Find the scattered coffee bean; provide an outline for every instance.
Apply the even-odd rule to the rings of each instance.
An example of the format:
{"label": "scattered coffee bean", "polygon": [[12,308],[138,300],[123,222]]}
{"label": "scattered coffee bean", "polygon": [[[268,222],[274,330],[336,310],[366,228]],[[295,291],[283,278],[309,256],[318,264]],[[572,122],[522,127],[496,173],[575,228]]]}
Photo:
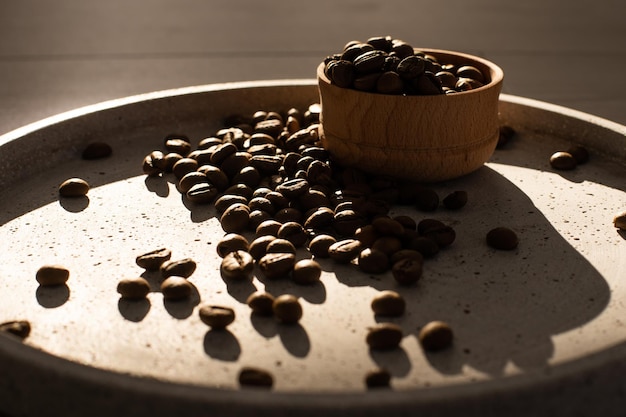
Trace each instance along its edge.
{"label": "scattered coffee bean", "polygon": [[314,237],[309,243],[308,247],[309,251],[314,257],[321,258],[329,258],[329,248],[338,241],[331,235],[322,234]]}
{"label": "scattered coffee bean", "polygon": [[365,248],[358,254],[358,267],[362,272],[370,274],[381,274],[389,270],[389,256],[384,252],[374,248]]}
{"label": "scattered coffee bean", "polygon": [[577,164],[576,160],[570,153],[562,151],[558,151],[553,154],[550,158],[550,165],[554,168],[558,170],[572,170],[576,168]]}
{"label": "scattered coffee bean", "polygon": [[112,147],[108,143],[102,142],[92,142],[87,145],[83,150],[82,155],[82,159],[88,160],[92,160],[105,158],[109,157],[112,153]]}
{"label": "scattered coffee bean", "polygon": [[300,320],[303,314],[303,310],[298,298],[290,294],[284,294],[275,298],[273,305],[273,315],[281,322],[287,324],[295,324]]}
{"label": "scattered coffee bean", "polygon": [[89,184],[84,180],[80,178],[70,178],[61,183],[59,187],[59,195],[62,197],[73,198],[78,197],[82,197],[86,196],[90,188]]}
{"label": "scattered coffee bean", "polygon": [[418,339],[425,350],[430,351],[438,351],[447,348],[452,344],[453,338],[453,332],[451,328],[447,323],[440,321],[432,321],[425,325],[420,331],[418,335]]}
{"label": "scattered coffee bean", "polygon": [[513,250],[518,247],[519,241],[517,236],[514,231],[506,227],[496,227],[488,232],[486,236],[486,241],[489,246],[495,249],[504,250]]}
{"label": "scattered coffee bean", "polygon": [[220,223],[224,231],[228,233],[241,233],[247,229],[250,218],[250,210],[247,205],[239,203],[233,204],[225,210],[220,219]]}
{"label": "scattered coffee bean", "polygon": [[31,329],[31,325],[29,321],[25,320],[19,320],[6,322],[0,324],[0,333],[6,333],[11,334],[21,339],[24,339],[29,336]]}
{"label": "scattered coffee bean", "polygon": [[384,369],[373,369],[375,370],[368,371],[365,376],[365,385],[369,388],[385,388],[390,386],[391,376],[390,372]]}
{"label": "scattered coffee bean", "polygon": [[251,308],[253,313],[263,316],[269,316],[273,314],[273,306],[275,299],[270,293],[263,291],[256,291],[249,296],[246,301],[247,305]]}
{"label": "scattered coffee bean", "polygon": [[362,250],[362,246],[361,242],[355,239],[343,239],[331,245],[328,249],[328,254],[330,258],[339,263],[348,263],[357,257]]}
{"label": "scattered coffee bean", "polygon": [[193,259],[189,258],[178,260],[168,260],[162,263],[160,267],[161,274],[163,277],[176,276],[187,278],[192,275],[196,268],[196,263]]}
{"label": "scattered coffee bean", "polygon": [[259,237],[255,239],[250,243],[248,251],[253,258],[253,259],[257,261],[267,254],[267,248],[270,243],[277,238],[271,235],[265,235]]}
{"label": "scattered coffee bean", "polygon": [[214,206],[218,212],[223,214],[227,209],[236,204],[246,205],[248,201],[245,197],[237,195],[225,194],[215,200]]}
{"label": "scattered coffee bean", "polygon": [[428,212],[433,211],[437,209],[439,205],[439,197],[436,191],[432,189],[428,188],[422,188],[416,191],[415,197],[416,205],[417,209],[423,211]]}
{"label": "scattered coffee bean", "polygon": [[445,197],[442,202],[445,208],[452,210],[457,210],[465,206],[468,200],[468,196],[466,191],[454,191]]}
{"label": "scattered coffee bean", "polygon": [[626,211],[618,214],[614,216],[613,221],[614,226],[619,229],[622,230],[626,230]]}
{"label": "scattered coffee bean", "polygon": [[125,299],[136,300],[145,298],[149,294],[150,290],[150,284],[145,278],[141,277],[134,277],[132,278],[125,278],[118,282],[117,288],[117,292]]}
{"label": "scattered coffee bean", "polygon": [[220,272],[222,277],[227,280],[246,280],[251,279],[254,271],[254,259],[248,252],[241,250],[236,250],[226,254],[221,261]]}
{"label": "scattered coffee bean", "polygon": [[292,253],[268,253],[258,261],[258,266],[265,277],[269,279],[278,279],[287,277],[292,271],[296,261],[295,255]]}
{"label": "scattered coffee bean", "polygon": [[399,284],[406,285],[410,285],[415,283],[421,278],[423,269],[423,265],[421,261],[414,259],[409,258],[405,258],[395,262],[392,267],[392,274],[394,278]]}
{"label": "scattered coffee bean", "polygon": [[286,239],[278,237],[267,244],[266,251],[268,253],[290,253],[295,255],[297,253],[297,249],[293,243]]}
{"label": "scattered coffee bean", "polygon": [[389,290],[385,290],[378,293],[373,299],[371,303],[371,308],[376,315],[387,316],[400,316],[404,314],[406,307],[406,303],[403,297],[397,292]]}
{"label": "scattered coffee bean", "polygon": [[185,299],[191,295],[193,291],[193,286],[186,278],[178,276],[170,276],[161,283],[161,291],[165,300],[175,301]]}
{"label": "scattered coffee bean", "polygon": [[198,310],[201,321],[213,329],[224,329],[235,320],[235,311],[229,307],[205,304],[202,304]]}
{"label": "scattered coffee bean", "polygon": [[236,233],[230,233],[222,237],[218,243],[216,248],[218,255],[222,258],[228,254],[228,253],[240,250],[243,251],[248,251],[249,247],[249,243],[246,237],[240,234]]}
{"label": "scattered coffee bean", "polygon": [[308,235],[303,227],[300,223],[291,221],[283,224],[279,229],[277,235],[278,238],[285,239],[291,242],[296,248],[301,247],[306,243],[308,239]]}
{"label": "scattered coffee bean", "polygon": [[402,340],[403,336],[403,332],[401,327],[392,323],[379,323],[369,328],[366,338],[366,342],[371,349],[380,350],[388,350],[397,348]]}
{"label": "scattered coffee bean", "polygon": [[182,179],[186,175],[197,170],[198,166],[197,160],[190,158],[183,158],[176,162],[172,168],[172,171],[177,178]]}
{"label": "scattered coffee bean", "polygon": [[320,264],[316,261],[311,259],[303,259],[296,262],[293,268],[292,275],[292,280],[296,283],[302,285],[308,285],[317,283],[320,279],[322,271]]}
{"label": "scattered coffee bean", "polygon": [[63,266],[59,265],[44,265],[38,269],[36,275],[36,279],[38,283],[42,286],[53,286],[62,285],[66,283],[69,278],[70,272],[68,269]]}
{"label": "scattered coffee bean", "polygon": [[262,369],[251,367],[243,367],[239,373],[238,378],[239,384],[243,387],[272,388],[274,381],[273,375],[268,371]]}
{"label": "scattered coffee bean", "polygon": [[424,259],[423,255],[419,252],[413,249],[402,249],[391,255],[390,261],[391,265],[393,265],[400,261],[404,259],[410,259],[415,261],[423,265],[423,259]]}
{"label": "scattered coffee bean", "polygon": [[149,271],[154,271],[159,270],[162,264],[166,261],[170,260],[171,256],[171,251],[166,248],[161,248],[156,250],[140,255],[136,258],[136,264],[140,267],[145,269]]}

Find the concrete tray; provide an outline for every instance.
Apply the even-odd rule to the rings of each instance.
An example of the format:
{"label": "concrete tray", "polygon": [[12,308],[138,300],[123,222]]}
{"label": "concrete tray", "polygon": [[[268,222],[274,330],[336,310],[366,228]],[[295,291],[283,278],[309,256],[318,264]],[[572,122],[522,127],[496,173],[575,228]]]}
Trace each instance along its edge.
{"label": "concrete tray", "polygon": [[[320,284],[306,288],[287,281],[267,282],[258,278],[240,285],[226,284],[219,273],[218,241],[223,235],[213,206],[185,206],[171,178],[147,178],[141,171],[142,157],[161,146],[167,133],[185,133],[196,142],[220,129],[224,116],[261,110],[303,109],[319,100],[315,80],[286,80],[199,86],[135,96],[83,108],[32,124],[0,137],[0,322],[29,319],[33,331],[23,342],[9,335],[0,335],[0,411],[10,415],[257,416],[299,415],[494,416],[623,415],[626,357],[625,297],[626,241],[612,223],[614,214],[626,209],[626,127],[582,113],[518,97],[501,95],[500,120],[516,129],[518,135],[479,170],[463,178],[433,185],[441,197],[455,190],[467,190],[470,202],[461,210],[423,213],[409,207],[393,207],[392,214],[437,218],[456,228],[457,241],[425,264],[423,278],[413,287],[399,287],[389,274],[370,276],[326,260]],[[186,302],[167,302],[156,287],[144,302],[121,301],[115,289],[119,279],[144,273],[135,263],[135,256],[164,246],[172,250],[172,259],[193,258],[199,266],[189,279],[198,291]],[[366,329],[380,320],[370,310],[371,297],[385,288],[399,291],[408,302],[406,315],[393,320],[406,333],[398,349],[382,352],[370,351],[365,342]],[[292,293],[300,297],[305,313],[299,325],[289,326],[252,316],[244,300],[253,290],[265,288],[275,294]],[[430,320],[446,320],[456,333],[451,349],[427,354],[416,341],[419,329]],[[198,319],[197,304],[207,301],[233,306],[238,317],[227,331],[211,331]],[[553,152],[567,149],[573,142],[588,147],[592,159],[571,171],[554,171],[548,161]],[[276,376],[272,391],[239,388],[236,376],[241,366],[265,367]],[[497,225],[515,229],[521,241],[516,251],[498,252],[485,246],[485,233]],[[71,270],[67,285],[55,288],[39,287],[34,274],[42,264],[63,264]],[[59,199],[57,186],[68,177],[82,177],[92,185],[86,199]],[[390,389],[366,390],[362,376],[377,366],[388,369],[393,376]],[[114,148],[112,157],[85,162],[79,155],[91,141],[106,141]]]}

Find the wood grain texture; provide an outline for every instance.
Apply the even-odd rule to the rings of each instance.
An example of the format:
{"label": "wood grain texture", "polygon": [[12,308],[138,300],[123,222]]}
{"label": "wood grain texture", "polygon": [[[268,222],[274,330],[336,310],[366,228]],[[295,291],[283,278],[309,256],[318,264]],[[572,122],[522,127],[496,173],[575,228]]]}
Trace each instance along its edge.
{"label": "wood grain texture", "polygon": [[339,162],[373,172],[421,182],[434,182],[458,177],[474,171],[489,159],[497,144],[499,124],[498,115],[498,101],[503,79],[503,72],[497,65],[470,55],[437,50],[420,49],[434,55],[443,63],[475,65],[490,77],[491,81],[483,87],[470,91],[451,95],[419,96],[386,95],[341,88],[330,83],[324,72],[324,65],[320,64],[317,72],[322,108],[322,142]]}

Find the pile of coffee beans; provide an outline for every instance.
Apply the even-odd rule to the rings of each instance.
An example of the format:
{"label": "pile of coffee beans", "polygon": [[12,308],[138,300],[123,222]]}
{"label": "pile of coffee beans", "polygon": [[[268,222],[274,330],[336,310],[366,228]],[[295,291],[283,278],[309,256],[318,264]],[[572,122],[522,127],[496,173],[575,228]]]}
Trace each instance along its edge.
{"label": "pile of coffee beans", "polygon": [[427,95],[450,94],[479,88],[490,81],[487,75],[473,65],[455,65],[439,61],[435,56],[417,50],[407,42],[387,36],[371,37],[365,42],[355,40],[347,43],[341,52],[327,57],[324,62],[324,71],[331,83],[339,87],[383,94],[400,95]]}

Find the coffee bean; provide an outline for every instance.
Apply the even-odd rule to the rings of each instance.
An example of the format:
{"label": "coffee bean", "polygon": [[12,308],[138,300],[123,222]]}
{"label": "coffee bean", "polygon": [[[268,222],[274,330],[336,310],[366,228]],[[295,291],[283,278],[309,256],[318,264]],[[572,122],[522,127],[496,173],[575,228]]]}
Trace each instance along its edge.
{"label": "coffee bean", "polygon": [[273,313],[273,306],[275,299],[270,293],[263,291],[256,291],[249,296],[246,301],[247,305],[251,308],[253,313],[258,315],[265,316],[271,316]]}
{"label": "coffee bean", "polygon": [[292,275],[292,280],[297,284],[304,285],[308,285],[317,283],[320,279],[322,271],[320,264],[316,261],[311,259],[303,259],[296,262],[293,268]]}
{"label": "coffee bean", "polygon": [[325,207],[320,207],[308,216],[304,223],[304,229],[324,229],[330,227],[333,223],[335,214],[331,208]]}
{"label": "coffee bean", "polygon": [[406,303],[403,297],[397,292],[389,290],[385,290],[378,293],[373,299],[371,303],[371,308],[376,315],[385,316],[400,316],[404,314],[406,307]]}
{"label": "coffee bean", "polygon": [[108,143],[102,142],[92,142],[87,145],[83,150],[82,155],[82,159],[89,160],[100,159],[109,157],[112,153],[112,147]]}
{"label": "coffee bean", "polygon": [[266,249],[267,253],[290,253],[296,255],[297,249],[293,243],[286,239],[277,237],[277,238],[268,243]]}
{"label": "coffee bean", "polygon": [[160,166],[163,171],[169,173],[173,171],[173,167],[177,162],[183,158],[183,156],[177,153],[173,152],[166,153],[162,160]]}
{"label": "coffee bean", "polygon": [[400,61],[397,69],[399,76],[405,79],[409,80],[413,80],[417,78],[423,74],[426,68],[426,60],[422,57],[410,55]]}
{"label": "coffee bean", "polygon": [[201,184],[207,184],[208,182],[206,175],[202,173],[197,171],[193,171],[186,174],[179,180],[177,187],[179,191],[184,194],[188,192],[194,185]]}
{"label": "coffee bean", "polygon": [[404,83],[402,79],[398,73],[393,71],[386,71],[381,74],[378,78],[376,84],[376,92],[383,94],[401,94],[404,89]]}
{"label": "coffee bean", "polygon": [[444,198],[442,202],[444,206],[448,209],[453,210],[457,210],[463,207],[467,204],[468,196],[466,191],[462,191],[458,190],[460,191],[455,191],[449,194]]}
{"label": "coffee bean", "polygon": [[266,235],[277,236],[279,230],[282,225],[283,224],[273,219],[269,219],[260,223],[255,230],[255,234],[258,236],[262,236]]}
{"label": "coffee bean", "polygon": [[245,197],[249,201],[252,197],[254,190],[250,187],[244,184],[234,184],[224,190],[224,194],[237,195]]}
{"label": "coffee bean", "polygon": [[418,210],[424,211],[428,212],[436,210],[439,204],[439,198],[437,193],[433,189],[427,188],[420,188],[422,189],[416,190],[415,197],[416,206]]}
{"label": "coffee bean", "polygon": [[453,338],[453,332],[451,328],[447,323],[440,321],[432,321],[425,325],[420,331],[418,335],[418,339],[425,350],[430,351],[438,351],[447,348],[452,344]]}
{"label": "coffee bean", "polygon": [[272,374],[268,371],[262,369],[251,367],[243,367],[239,373],[238,378],[239,384],[243,387],[270,388],[273,386],[274,380]]}
{"label": "coffee bean", "polygon": [[204,304],[200,306],[198,311],[200,320],[213,329],[219,330],[224,329],[235,320],[235,312],[232,308],[223,306]]}
{"label": "coffee bean", "polygon": [[178,154],[184,157],[184,156],[188,155],[191,151],[191,145],[188,138],[174,136],[166,139],[164,145],[167,151]]}
{"label": "coffee bean", "polygon": [[61,197],[73,198],[78,197],[82,197],[86,196],[90,188],[89,184],[84,180],[80,178],[69,178],[61,183],[58,190]]}
{"label": "coffee bean", "polygon": [[355,74],[354,64],[351,61],[338,59],[330,62],[326,65],[326,73],[331,82],[339,87],[344,88],[350,88],[352,85],[354,80]]}
{"label": "coffee bean", "polygon": [[216,187],[218,190],[223,191],[227,189],[230,183],[226,173],[219,168],[215,166],[209,165],[202,165],[197,168],[197,172],[206,175],[206,181]]}
{"label": "coffee bean", "polygon": [[419,252],[413,249],[401,249],[391,255],[390,260],[391,265],[393,265],[400,261],[404,259],[410,259],[423,264],[423,259],[424,259],[423,255]]}
{"label": "coffee bean", "polygon": [[0,324],[0,333],[6,333],[11,334],[21,339],[25,339],[29,336],[31,329],[31,325],[29,321],[25,320],[18,320],[14,321],[10,321],[6,322]]}
{"label": "coffee bean", "polygon": [[209,183],[200,183],[192,186],[185,194],[188,201],[195,204],[208,204],[214,201],[219,193],[219,191],[216,187]]}
{"label": "coffee bean", "polygon": [[371,224],[376,232],[380,235],[384,235],[400,237],[404,234],[405,228],[403,224],[396,220],[388,217],[378,217],[373,220]]}
{"label": "coffee bean", "polygon": [[366,337],[366,342],[372,350],[389,350],[397,348],[402,340],[403,336],[403,332],[401,327],[392,323],[379,323],[367,329],[369,330]]}
{"label": "coffee bean", "polygon": [[550,165],[554,168],[558,170],[572,170],[576,168],[577,164],[576,160],[569,152],[558,151],[553,154],[550,158]]}
{"label": "coffee bean", "polygon": [[267,248],[268,244],[277,238],[271,235],[264,235],[256,238],[250,243],[248,251],[254,260],[260,260],[263,256],[267,254]]}
{"label": "coffee bean", "polygon": [[275,214],[275,209],[270,200],[264,197],[254,197],[248,202],[248,206],[251,211],[257,210],[261,210],[270,214]]}
{"label": "coffee bean", "polygon": [[399,238],[392,236],[382,236],[377,238],[371,246],[371,249],[379,251],[387,255],[388,257],[392,255],[396,252],[402,249],[403,245],[401,240]]}
{"label": "coffee bean", "polygon": [[342,210],[335,213],[333,227],[338,234],[342,236],[353,236],[356,230],[366,224],[366,218],[362,215],[354,210]]}
{"label": "coffee bean", "polygon": [[144,157],[142,164],[142,169],[143,173],[150,177],[155,177],[161,174],[161,169],[156,166],[155,161],[152,155],[148,155]]}
{"label": "coffee bean", "polygon": [[172,172],[177,178],[181,179],[188,173],[196,171],[198,167],[198,163],[195,159],[189,158],[183,158],[176,162],[172,168]]}
{"label": "coffee bean", "polygon": [[391,376],[390,372],[384,369],[376,369],[367,372],[365,376],[365,385],[369,388],[382,388],[390,386]]}
{"label": "coffee bean", "polygon": [[62,285],[66,283],[69,278],[70,272],[65,266],[51,264],[40,267],[36,273],[36,279],[38,283],[42,286],[53,286]]}
{"label": "coffee bean", "polygon": [[215,200],[214,206],[218,212],[223,214],[228,208],[238,203],[245,205],[248,203],[248,199],[242,196],[228,194],[224,194]]}
{"label": "coffee bean", "polygon": [[614,226],[619,229],[622,230],[626,230],[626,211],[625,211],[614,216],[613,221]]}
{"label": "coffee bean", "polygon": [[196,268],[196,263],[193,259],[189,258],[185,258],[178,260],[168,260],[162,263],[160,267],[161,274],[163,277],[176,276],[187,278],[192,275]]}
{"label": "coffee bean", "polygon": [[150,290],[150,284],[145,278],[141,277],[134,277],[132,278],[126,278],[119,281],[117,287],[117,291],[121,296],[122,298],[127,299],[134,300],[143,299],[149,294]]}
{"label": "coffee bean", "polygon": [[303,310],[298,298],[290,294],[284,294],[279,296],[274,300],[273,307],[273,315],[281,322],[287,324],[295,324],[300,320],[303,314]]}
{"label": "coffee bean", "polygon": [[513,250],[518,247],[519,241],[517,236],[514,231],[506,227],[496,227],[488,232],[486,236],[486,241],[489,246],[495,249],[504,250]]}
{"label": "coffee bean", "polygon": [[278,279],[287,277],[292,271],[296,261],[295,255],[292,253],[266,253],[258,262],[259,268],[265,277],[269,279]]}
{"label": "coffee bean", "polygon": [[452,227],[444,225],[444,226],[436,228],[432,228],[428,230],[424,233],[424,236],[432,240],[441,248],[447,247],[453,243],[456,238],[456,232]]}
{"label": "coffee bean", "polygon": [[299,210],[293,207],[283,208],[278,210],[274,215],[274,219],[279,222],[283,223],[290,222],[296,222],[300,223],[303,218],[303,213]]}
{"label": "coffee bean", "polygon": [[358,267],[362,272],[370,274],[381,274],[385,272],[389,269],[389,258],[387,254],[377,249],[365,248],[359,253],[358,258]]}
{"label": "coffee bean", "polygon": [[227,280],[248,280],[252,278],[254,267],[254,259],[248,252],[241,250],[235,250],[225,255],[220,264],[220,273],[223,278]]}
{"label": "coffee bean", "polygon": [[362,243],[355,239],[343,239],[331,245],[328,249],[328,253],[330,258],[339,263],[348,263],[354,259],[358,256],[362,249]]}
{"label": "coffee bean", "polygon": [[186,278],[178,276],[170,276],[162,282],[160,287],[163,295],[164,299],[172,301],[181,300],[187,298],[191,295],[193,290],[193,286]]}
{"label": "coffee bean", "polygon": [[171,251],[166,248],[161,248],[156,250],[140,255],[136,258],[136,264],[141,267],[149,271],[154,271],[158,270],[164,262],[170,260],[171,256]]}
{"label": "coffee bean", "polygon": [[246,204],[236,203],[231,205],[225,210],[220,218],[220,223],[224,231],[228,233],[242,233],[248,226],[250,218],[250,209]]}
{"label": "coffee bean", "polygon": [[283,224],[278,230],[277,237],[281,239],[285,239],[292,243],[295,248],[302,247],[306,243],[308,239],[308,235],[307,233],[300,223],[291,221]]}
{"label": "coffee bean", "polygon": [[436,242],[431,239],[427,237],[422,236],[418,236],[410,240],[406,246],[407,249],[412,249],[417,251],[421,253],[424,258],[431,258],[435,256],[440,250],[439,246]]}
{"label": "coffee bean", "polygon": [[314,257],[321,258],[329,258],[329,249],[333,244],[337,242],[333,236],[324,234],[321,234],[314,237],[309,243],[308,247],[309,251]]}
{"label": "coffee bean", "polygon": [[231,252],[238,251],[236,250],[248,251],[249,247],[249,243],[247,238],[240,234],[234,233],[230,233],[222,237],[216,246],[216,250],[219,256],[222,258]]}
{"label": "coffee bean", "polygon": [[397,282],[402,285],[410,285],[415,283],[421,278],[423,269],[423,264],[420,260],[409,258],[404,258],[395,262],[392,267],[392,275]]}

